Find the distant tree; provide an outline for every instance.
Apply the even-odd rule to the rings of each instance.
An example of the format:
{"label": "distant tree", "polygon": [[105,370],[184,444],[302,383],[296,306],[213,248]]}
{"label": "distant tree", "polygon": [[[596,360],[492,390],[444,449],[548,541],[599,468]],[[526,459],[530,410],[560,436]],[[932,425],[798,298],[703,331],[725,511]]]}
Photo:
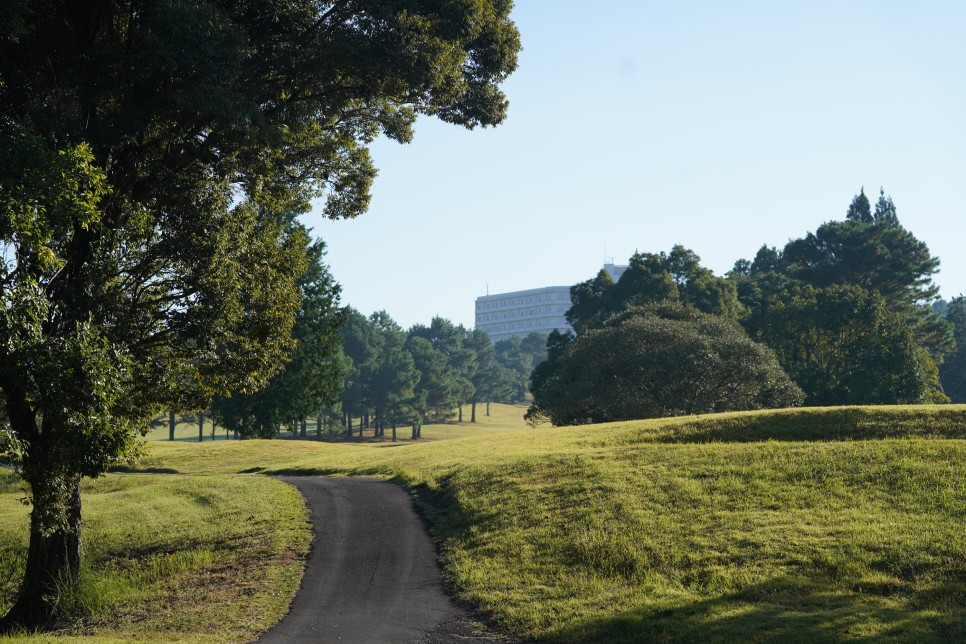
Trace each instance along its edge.
{"label": "distant tree", "polygon": [[539,333],[531,332],[521,340],[521,350],[525,353],[531,356],[534,367],[547,359],[547,340],[546,335]]}
{"label": "distant tree", "polygon": [[487,403],[487,415],[489,415],[489,403],[498,400],[505,400],[510,396],[510,390],[511,376],[498,360],[493,346],[487,333],[479,328],[468,333],[467,339],[475,355],[476,368],[471,378],[473,392],[469,401],[471,405],[471,417],[470,422],[476,423],[476,406],[480,403]]}
{"label": "distant tree", "polygon": [[[514,335],[499,341],[494,346],[495,358],[503,368],[507,370],[508,376],[508,402],[524,402],[530,377],[533,367],[533,357],[523,349],[523,340],[518,336]],[[541,338],[541,342],[545,344],[545,339]]]}
{"label": "distant tree", "polygon": [[470,333],[461,325],[454,325],[451,321],[437,316],[432,319],[429,326],[416,325],[410,331],[411,335],[427,339],[435,348],[446,356],[453,377],[453,398],[452,403],[458,411],[458,420],[462,422],[462,406],[471,400],[474,392],[472,379],[476,372],[476,354],[469,339]]}
{"label": "distant tree", "polygon": [[873,221],[880,222],[889,225],[898,225],[899,223],[896,208],[890,196],[888,198],[880,187],[880,195],[877,201],[873,215]]}
{"label": "distant tree", "polygon": [[606,306],[605,312],[607,317],[633,306],[638,306],[670,300],[677,301],[680,297],[680,286],[671,273],[667,257],[662,254],[646,253],[636,253],[629,258],[627,268],[605,298]]}
{"label": "distant tree", "polygon": [[421,438],[421,425],[428,419],[438,422],[451,418],[454,383],[452,371],[445,355],[434,347],[430,341],[422,337],[409,335],[406,342],[406,349],[413,358],[414,366],[419,376],[414,386],[412,406],[413,415],[412,439]]}
{"label": "distant tree", "polygon": [[849,221],[854,221],[868,224],[874,221],[869,200],[864,193],[864,187],[860,189],[860,193],[854,197],[846,213],[846,219]]}
{"label": "distant tree", "polygon": [[369,376],[370,388],[370,400],[374,414],[375,432],[376,436],[384,436],[387,427],[391,428],[393,441],[397,440],[397,424],[412,422],[415,390],[419,377],[412,355],[405,347],[406,335],[387,313],[380,311],[371,315],[369,319],[378,338],[378,351]]}
{"label": "distant tree", "polygon": [[854,286],[833,285],[826,288],[817,288],[808,285],[795,288],[771,299],[767,306],[754,313],[748,322],[753,336],[774,349],[782,366],[804,391],[808,405],[885,404],[918,403],[943,399],[938,390],[938,374],[934,363],[924,349],[917,344],[909,327],[898,314],[891,310],[881,294]]}
{"label": "distant tree", "polygon": [[802,393],[781,368],[770,349],[749,339],[738,323],[673,303],[647,309],[632,309],[611,319],[601,327],[575,337],[554,332],[548,340],[548,360],[534,370],[531,386],[534,398],[526,417],[532,422],[547,420],[558,426],[652,417],[774,407],[793,406],[802,402]]}
{"label": "distant tree", "polygon": [[624,310],[637,306],[645,306],[667,301],[678,302],[694,307],[706,313],[733,318],[739,317],[742,308],[734,281],[716,276],[709,270],[700,265],[700,258],[692,251],[680,245],[675,245],[668,254],[636,253],[629,259],[628,266],[617,282],[613,283],[608,273],[602,270],[594,279],[571,286],[571,307],[564,316],[578,335],[590,329],[601,326],[606,319]]}
{"label": "distant tree", "polygon": [[360,437],[362,432],[362,418],[367,417],[372,408],[372,378],[378,360],[380,348],[380,339],[373,324],[367,317],[350,307],[347,312],[346,323],[342,331],[343,348],[349,367],[343,390],[340,396],[341,405],[346,416],[346,431],[351,437],[353,430],[353,418],[360,418]]}
{"label": "distant tree", "polygon": [[335,283],[323,261],[326,245],[319,239],[305,249],[310,266],[299,280],[300,304],[292,334],[297,343],[285,363],[283,371],[272,378],[265,387],[254,393],[234,392],[228,397],[215,397],[212,403],[212,420],[246,438],[256,437],[273,438],[282,422],[299,422],[303,428],[307,417],[336,402],[343,385],[345,363],[340,332],[346,320],[346,312],[339,307],[340,287]]}
{"label": "distant tree", "polygon": [[536,332],[532,332],[522,338],[518,336],[513,336],[497,342],[494,346],[497,361],[505,370],[505,376],[506,382],[504,392],[505,397],[501,402],[520,403],[525,401],[531,375],[534,367],[545,361],[547,356],[547,335]]}
{"label": "distant tree", "polygon": [[571,306],[565,314],[566,321],[576,330],[580,330],[597,326],[611,313],[610,306],[611,293],[614,283],[610,274],[602,268],[594,278],[574,285],[570,289]]}
{"label": "distant tree", "polygon": [[955,403],[966,403],[966,299],[961,295],[949,301],[946,312],[946,319],[953,326],[956,349],[945,357],[944,361],[940,367],[940,380],[944,393]]}
{"label": "distant tree", "polygon": [[894,203],[882,193],[873,214],[864,192],[856,196],[849,208],[846,221],[827,222],[803,238],[789,241],[782,255],[782,270],[789,278],[820,288],[836,285],[852,285],[880,293],[893,311],[899,314],[912,328],[918,342],[938,361],[953,347],[951,329],[940,316],[932,311],[931,303],[939,293],[931,277],[938,271],[939,259],[931,255],[927,246],[899,224]]}

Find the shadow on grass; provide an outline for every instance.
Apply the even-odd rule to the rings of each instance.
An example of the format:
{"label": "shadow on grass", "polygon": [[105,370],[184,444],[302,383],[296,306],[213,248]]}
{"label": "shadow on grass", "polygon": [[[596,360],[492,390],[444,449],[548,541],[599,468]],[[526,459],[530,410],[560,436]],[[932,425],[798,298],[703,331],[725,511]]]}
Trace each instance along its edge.
{"label": "shadow on grass", "polygon": [[180,474],[179,470],[165,467],[147,467],[119,465],[111,468],[107,471],[111,473],[124,473],[147,474]]}
{"label": "shadow on grass", "polygon": [[[894,597],[846,593],[832,587],[799,579],[780,579],[744,589],[740,592],[661,610],[640,609],[615,612],[611,617],[585,621],[535,640],[544,644],[571,642],[643,643],[650,642],[763,642],[776,644],[838,642],[966,642],[966,605],[949,601],[949,589],[937,586],[901,597]],[[962,586],[957,592],[962,597]]]}
{"label": "shadow on grass", "polygon": [[621,442],[694,443],[730,442],[791,441],[843,441],[897,439],[966,439],[966,405],[923,409],[881,406],[876,407],[804,408],[719,416],[711,415],[679,423],[670,422],[657,430],[646,429],[631,435]]}
{"label": "shadow on grass", "polygon": [[[301,467],[263,468],[251,468],[240,473],[258,473],[265,474],[272,477],[324,477],[328,476],[337,477],[343,477],[348,476],[344,470],[332,468],[323,468],[308,466]],[[365,476],[365,474],[353,474],[353,476]]]}

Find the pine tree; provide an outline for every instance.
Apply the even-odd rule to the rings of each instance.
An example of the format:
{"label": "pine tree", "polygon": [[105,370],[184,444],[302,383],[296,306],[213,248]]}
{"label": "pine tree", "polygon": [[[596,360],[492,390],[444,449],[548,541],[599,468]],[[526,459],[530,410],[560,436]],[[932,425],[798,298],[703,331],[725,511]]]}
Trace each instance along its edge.
{"label": "pine tree", "polygon": [[863,223],[873,223],[873,218],[870,203],[867,197],[864,193],[864,187],[862,187],[859,194],[854,197],[846,213],[846,219],[850,221],[857,221]]}

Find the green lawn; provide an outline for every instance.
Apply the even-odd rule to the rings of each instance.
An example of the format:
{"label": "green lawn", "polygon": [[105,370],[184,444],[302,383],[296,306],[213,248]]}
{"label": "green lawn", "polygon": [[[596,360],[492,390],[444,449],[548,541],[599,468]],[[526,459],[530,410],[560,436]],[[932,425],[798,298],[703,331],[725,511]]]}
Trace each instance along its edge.
{"label": "green lawn", "polygon": [[[98,525],[97,497],[113,486],[144,486],[144,496],[129,508],[159,498],[150,514],[162,522],[179,512],[167,498],[196,498],[182,491],[189,483],[214,494],[208,502],[190,501],[241,531],[247,528],[230,507],[248,508],[231,485],[279,484],[251,472],[316,475],[376,475],[407,484],[432,521],[450,588],[500,629],[539,642],[687,642],[720,641],[809,642],[867,641],[966,642],[966,406],[786,410],[640,421],[574,428],[517,429],[522,409],[495,408],[492,426],[424,428],[424,441],[221,441],[202,444],[151,442],[142,469],[177,474],[108,478],[88,489],[88,524]],[[180,603],[135,598],[123,600],[103,617],[102,635],[125,633],[149,614],[172,640],[183,627],[185,640],[241,640],[255,632],[256,622],[244,623],[242,608],[226,609],[220,603],[244,593],[222,590],[220,578],[184,593],[192,609],[230,615],[236,630],[209,634],[189,616],[179,625]],[[214,534],[175,538],[160,523],[143,531],[175,552],[190,552],[193,544],[219,543]],[[106,534],[107,553],[93,558],[110,572],[132,538]],[[23,539],[4,516],[4,544]],[[248,568],[256,576],[272,557],[265,557]],[[131,559],[150,562],[150,547]],[[0,499],[14,509],[15,493]],[[15,559],[15,546],[4,551],[5,560]],[[259,589],[270,595],[273,585],[265,580]],[[190,577],[205,566],[203,555]]]}
{"label": "green lawn", "polygon": [[398,479],[416,492],[435,525],[448,580],[455,592],[499,627],[538,641],[838,641],[851,639],[940,642],[966,640],[966,440],[966,406],[778,411],[632,422],[598,426],[504,432],[477,429],[477,433],[457,440],[394,444],[319,444],[299,441],[225,442],[203,446],[155,444],[146,465],[188,472],[260,471],[336,475],[375,475]]}
{"label": "green lawn", "polygon": [[[82,529],[85,568],[80,586],[64,596],[63,615],[72,625],[57,634],[57,641],[79,639],[92,642],[141,641],[172,642],[248,642],[284,615],[297,587],[311,536],[302,499],[292,487],[266,477],[223,477],[172,475],[109,475],[83,485],[84,519]],[[11,474],[0,484],[0,611],[6,612],[13,599],[25,557],[28,509],[18,501],[24,494]],[[51,641],[53,635],[0,637],[2,641]]]}

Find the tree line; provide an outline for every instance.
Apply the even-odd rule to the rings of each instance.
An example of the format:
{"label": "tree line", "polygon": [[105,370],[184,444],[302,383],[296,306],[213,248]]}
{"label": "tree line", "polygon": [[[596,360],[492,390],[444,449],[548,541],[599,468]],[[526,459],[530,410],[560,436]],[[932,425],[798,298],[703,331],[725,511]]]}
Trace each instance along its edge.
{"label": "tree line", "polygon": [[617,282],[605,271],[571,288],[572,305],[566,316],[574,332],[552,334],[548,341],[548,360],[536,369],[531,383],[534,399],[527,416],[533,423],[576,424],[633,418],[798,405],[892,404],[966,401],[966,301],[961,296],[948,303],[938,300],[938,289],[931,279],[940,265],[924,243],[901,225],[893,200],[882,192],[873,207],[862,189],[850,203],[843,220],[831,221],[780,248],[762,246],[752,260],[739,259],[725,276],[715,276],[693,251],[678,245],[666,253],[635,253]]}
{"label": "tree line", "polygon": [[463,421],[463,406],[470,405],[470,422],[477,421],[477,406],[484,403],[488,415],[490,402],[524,402],[532,368],[545,358],[545,337],[535,332],[523,338],[511,337],[493,345],[486,331],[469,329],[438,316],[427,325],[418,324],[405,331],[383,310],[367,316],[352,308],[339,306],[340,290],[323,262],[324,245],[320,240],[311,246],[311,268],[300,281],[302,300],[292,332],[297,343],[283,369],[261,389],[252,393],[236,392],[212,399],[210,420],[241,438],[269,438],[279,436],[285,427],[299,437],[309,438],[308,420],[315,417],[315,437],[342,433],[350,437],[369,428],[377,438],[389,432],[396,441],[398,427],[409,426],[412,439],[420,438],[422,425],[427,422]]}

